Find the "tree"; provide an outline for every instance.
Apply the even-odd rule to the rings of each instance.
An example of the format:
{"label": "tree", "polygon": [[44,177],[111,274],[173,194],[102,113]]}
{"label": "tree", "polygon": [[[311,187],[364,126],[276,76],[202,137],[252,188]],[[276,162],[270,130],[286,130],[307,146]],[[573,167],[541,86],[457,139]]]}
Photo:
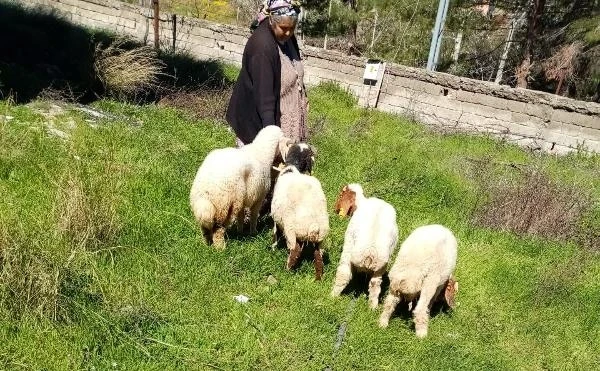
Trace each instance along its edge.
{"label": "tree", "polygon": [[516,72],[517,80],[516,87],[527,88],[528,84],[527,80],[529,76],[532,63],[533,49],[538,34],[541,28],[541,17],[544,11],[544,7],[546,3],[546,0],[531,0],[527,17],[527,30],[525,44],[523,52],[523,57],[522,61],[518,67]]}

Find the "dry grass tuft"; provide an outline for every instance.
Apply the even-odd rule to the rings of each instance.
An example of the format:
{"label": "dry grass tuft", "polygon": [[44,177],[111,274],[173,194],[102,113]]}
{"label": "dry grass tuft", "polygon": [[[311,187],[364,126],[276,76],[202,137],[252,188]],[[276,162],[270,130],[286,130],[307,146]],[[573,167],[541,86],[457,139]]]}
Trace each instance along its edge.
{"label": "dry grass tuft", "polygon": [[559,184],[553,180],[541,169],[510,164],[511,170],[500,175],[490,162],[483,161],[476,164],[476,179],[478,183],[480,200],[474,214],[475,222],[480,225],[510,231],[520,235],[532,235],[550,239],[563,240],[578,240],[586,234],[581,228],[582,222],[593,208],[593,202],[591,196],[578,187]]}
{"label": "dry grass tuft", "polygon": [[115,200],[108,190],[91,189],[85,185],[81,178],[68,173],[57,196],[58,231],[72,243],[86,250],[96,250],[100,245],[109,243],[115,239],[120,228],[117,213]]}
{"label": "dry grass tuft", "polygon": [[224,121],[228,103],[232,92],[232,88],[223,88],[221,89],[211,89],[191,91],[192,92],[181,91],[167,95],[160,100],[159,104],[181,109],[191,115],[192,119],[211,119],[219,121]]}
{"label": "dry grass tuft", "polygon": [[68,83],[64,88],[55,88],[51,86],[45,88],[38,94],[38,98],[43,100],[52,101],[56,101],[72,103],[76,103],[80,100],[83,95],[82,93],[75,92]]}
{"label": "dry grass tuft", "polygon": [[543,61],[542,66],[547,79],[553,81],[557,81],[558,85],[555,94],[559,94],[565,82],[569,81],[575,73],[578,67],[579,57],[585,45],[581,42],[577,41],[568,45],[563,46],[549,58]]}
{"label": "dry grass tuft", "polygon": [[18,317],[29,311],[37,315],[53,318],[57,318],[57,313],[59,269],[54,263],[38,251],[37,246],[31,246],[26,237],[16,229],[9,230],[6,225],[0,225],[0,301],[13,317]]}
{"label": "dry grass tuft", "polygon": [[102,83],[109,94],[119,97],[128,97],[155,91],[160,88],[160,76],[164,75],[163,71],[165,64],[159,59],[155,50],[149,46],[144,46],[129,48],[127,46],[128,41],[124,39],[119,39],[104,49],[101,44],[96,46],[94,69],[99,79]]}
{"label": "dry grass tuft", "polygon": [[74,175],[69,172],[59,184],[54,213],[57,219],[57,233],[50,233],[40,236],[30,233],[28,226],[22,225],[17,221],[9,224],[5,219],[0,219],[0,306],[7,309],[11,316],[18,318],[27,313],[32,313],[38,316],[60,321],[77,320],[81,305],[96,305],[102,302],[102,296],[93,290],[94,279],[85,272],[90,258],[98,251],[115,240],[120,229],[116,207],[117,203],[113,191],[102,183],[86,186],[81,175]]}

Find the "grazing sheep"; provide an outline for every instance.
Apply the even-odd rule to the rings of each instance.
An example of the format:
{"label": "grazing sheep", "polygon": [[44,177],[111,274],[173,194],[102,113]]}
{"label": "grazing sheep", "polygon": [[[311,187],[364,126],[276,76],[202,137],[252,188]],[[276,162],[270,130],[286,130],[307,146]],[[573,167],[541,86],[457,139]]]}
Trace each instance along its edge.
{"label": "grazing sheep", "polygon": [[238,231],[243,232],[245,221],[245,212],[248,207],[250,216],[249,224],[251,233],[256,233],[256,228],[259,210],[271,184],[271,168],[278,151],[279,145],[283,135],[279,127],[270,125],[260,131],[253,142],[240,148],[224,148],[211,151],[206,157],[197,172],[190,191],[190,203],[193,213],[201,228],[208,244],[213,244],[218,248],[225,248],[225,232],[237,219]]}
{"label": "grazing sheep", "polygon": [[353,271],[365,272],[371,276],[369,284],[369,307],[375,309],[378,305],[378,300],[381,290],[382,276],[385,272],[391,255],[397,244],[398,234],[395,209],[391,205],[380,199],[374,197],[366,198],[362,188],[359,184],[350,184],[343,187],[335,205],[335,211],[341,216],[352,215],[345,233],[344,244],[331,295],[335,297],[340,295],[351,279]]}
{"label": "grazing sheep", "polygon": [[[300,173],[311,175],[314,164],[314,157],[316,153],[313,147],[305,143],[295,143],[290,139],[286,137],[283,137],[280,142],[279,147],[280,156],[276,158],[273,165],[277,166],[283,164],[283,168],[287,165],[293,165],[298,169]],[[269,213],[275,181],[279,173],[279,169],[271,169],[271,186],[260,211],[260,215],[264,215]]]}
{"label": "grazing sheep", "polygon": [[272,247],[276,248],[278,237],[278,228],[283,232],[289,253],[287,261],[287,269],[292,269],[297,263],[303,248],[302,242],[314,243],[314,262],[316,279],[320,280],[323,273],[322,244],[329,231],[329,218],[327,210],[326,199],[320,183],[315,177],[300,173],[295,166],[291,165],[281,169],[275,185],[270,212],[274,222],[273,236],[274,240]]}
{"label": "grazing sheep", "polygon": [[379,321],[380,327],[387,327],[390,318],[395,308],[400,301],[404,300],[410,303],[418,297],[417,305],[413,310],[414,323],[417,337],[425,337],[428,331],[429,313],[433,302],[444,291],[443,295],[446,302],[450,307],[454,307],[454,298],[458,285],[452,276],[456,265],[457,255],[457,240],[451,231],[442,225],[427,225],[415,229],[402,244],[395,262],[389,272],[390,289],[384,303],[384,308]]}

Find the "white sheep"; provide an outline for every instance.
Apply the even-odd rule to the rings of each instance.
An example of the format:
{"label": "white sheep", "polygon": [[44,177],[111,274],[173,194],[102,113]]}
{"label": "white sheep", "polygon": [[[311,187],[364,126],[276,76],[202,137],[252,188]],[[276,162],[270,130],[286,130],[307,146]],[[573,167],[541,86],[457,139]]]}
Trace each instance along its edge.
{"label": "white sheep", "polygon": [[319,180],[312,176],[300,173],[295,166],[291,165],[281,169],[274,188],[271,206],[271,215],[274,221],[273,236],[274,242],[272,248],[277,247],[278,227],[285,238],[289,253],[287,261],[287,269],[292,269],[296,264],[301,254],[303,247],[303,242],[314,243],[314,255],[315,275],[317,280],[321,279],[323,271],[322,244],[329,231],[329,220],[325,195]]}
{"label": "white sheep", "polygon": [[403,300],[411,304],[418,296],[418,300],[413,312],[416,336],[421,338],[426,336],[428,332],[429,313],[431,309],[431,304],[443,293],[445,301],[450,307],[454,307],[454,296],[458,288],[458,284],[452,276],[455,269],[457,257],[457,240],[451,231],[442,225],[426,225],[415,229],[402,244],[395,262],[389,272],[390,287],[379,322],[380,327],[387,327],[391,316],[399,302]]}
{"label": "white sheep", "polygon": [[271,167],[278,150],[280,142],[284,137],[280,128],[271,124],[260,131],[253,142],[240,148],[224,148],[211,151],[206,157],[197,172],[190,191],[190,204],[194,215],[201,228],[208,244],[213,244],[218,248],[225,248],[225,231],[237,220],[238,228],[241,233],[244,229],[246,209],[249,209],[250,218],[249,223],[251,233],[256,233],[256,228],[259,211],[271,184]]}
{"label": "white sheep", "polygon": [[353,271],[364,272],[371,276],[369,284],[369,305],[373,310],[378,306],[381,289],[382,277],[385,272],[391,255],[396,246],[398,237],[398,228],[396,222],[396,213],[394,207],[382,200],[374,197],[366,198],[362,188],[359,184],[350,184],[343,187],[336,202],[335,210],[342,218],[348,214],[352,215],[345,233],[344,244],[331,295],[335,297],[339,296],[351,279]]}

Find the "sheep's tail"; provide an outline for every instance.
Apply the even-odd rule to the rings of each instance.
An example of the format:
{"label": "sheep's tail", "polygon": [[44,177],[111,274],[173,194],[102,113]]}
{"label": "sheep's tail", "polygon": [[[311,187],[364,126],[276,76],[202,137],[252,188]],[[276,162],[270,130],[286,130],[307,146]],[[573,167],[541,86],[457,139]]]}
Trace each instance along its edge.
{"label": "sheep's tail", "polygon": [[367,269],[374,270],[375,270],[375,267],[373,263],[373,257],[370,255],[369,255],[363,259],[361,263],[361,266]]}
{"label": "sheep's tail", "polygon": [[191,200],[191,205],[192,211],[196,219],[200,225],[204,228],[208,229],[212,229],[215,222],[216,216],[217,211],[214,205],[211,201],[204,197],[198,197]]}
{"label": "sheep's tail", "polygon": [[321,229],[319,224],[317,223],[312,223],[309,228],[308,231],[308,239],[307,237],[308,242],[316,243],[321,241],[322,240],[321,235]]}

